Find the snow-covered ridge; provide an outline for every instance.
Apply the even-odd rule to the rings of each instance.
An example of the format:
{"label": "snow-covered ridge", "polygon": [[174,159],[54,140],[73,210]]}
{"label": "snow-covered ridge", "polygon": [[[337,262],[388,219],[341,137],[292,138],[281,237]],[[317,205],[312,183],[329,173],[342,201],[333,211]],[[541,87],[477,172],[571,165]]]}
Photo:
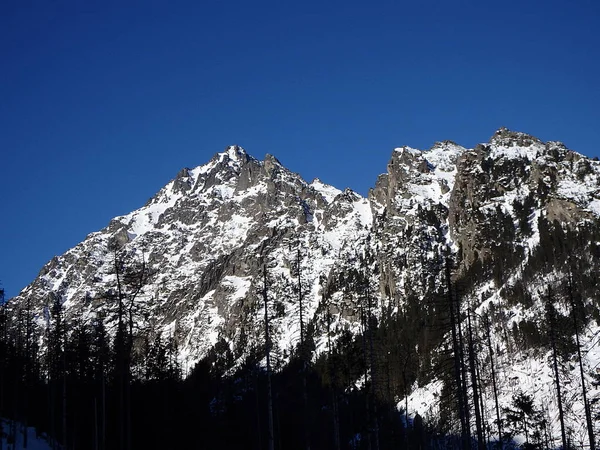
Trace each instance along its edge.
{"label": "snow-covered ridge", "polygon": [[[264,256],[255,252],[279,234],[286,235],[287,251],[279,253],[276,248],[269,250],[269,258],[275,258],[276,266],[284,267],[292,257],[289,248],[295,242],[306,242],[306,284],[314,287],[308,289],[307,310],[315,311],[319,300],[318,280],[329,272],[345,254],[354,252],[357,243],[369,233],[372,217],[368,200],[349,190],[343,192],[318,180],[308,183],[284,167],[270,154],[260,161],[250,156],[241,147],[231,146],[216,155],[206,164],[183,170],[140,209],[114,219],[106,229],[90,235],[86,240],[51,263],[37,281],[25,291],[24,295],[45,290],[58,291],[65,299],[65,306],[73,306],[72,312],[93,318],[96,305],[77,303],[76,298],[98,298],[114,279],[108,242],[117,239],[132,260],[145,261],[157,274],[140,296],[140,300],[159,316],[176,291],[184,295],[171,306],[190,303],[176,321],[168,320],[161,325],[165,333],[175,333],[181,337],[180,357],[188,368],[222,337],[234,343],[238,334],[226,321],[231,320],[239,302],[246,302],[253,296],[259,282],[253,261]],[[294,318],[281,318],[280,329],[294,329]],[[85,260],[90,270],[85,274],[79,272],[73,262]],[[222,266],[224,270],[215,277],[206,273]],[[294,343],[281,341],[281,346],[290,347]],[[138,323],[141,330],[148,325],[142,322]],[[195,297],[196,290],[203,293],[200,297]]]}
{"label": "snow-covered ridge", "polygon": [[325,199],[330,204],[338,195],[343,192],[332,186],[325,184],[321,180],[317,178],[317,179],[313,180],[310,186],[317,191],[322,194]]}

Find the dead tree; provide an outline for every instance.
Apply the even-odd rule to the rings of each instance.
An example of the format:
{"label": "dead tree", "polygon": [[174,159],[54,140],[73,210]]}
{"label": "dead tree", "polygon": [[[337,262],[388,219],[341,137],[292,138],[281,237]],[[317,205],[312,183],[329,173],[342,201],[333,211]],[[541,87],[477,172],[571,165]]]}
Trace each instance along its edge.
{"label": "dead tree", "polygon": [[331,327],[332,317],[329,309],[329,305],[327,305],[328,310],[327,313],[327,333],[328,355],[328,366],[331,394],[332,414],[334,445],[334,450],[340,450],[341,446],[339,424],[339,410],[336,379],[337,375],[337,369],[335,366],[333,355],[331,339]]}
{"label": "dead tree", "polygon": [[262,291],[264,306],[265,345],[266,364],[267,374],[267,399],[268,439],[268,450],[274,450],[273,414],[272,386],[271,381],[271,366],[270,357],[271,347],[269,326],[268,303],[268,289],[267,278],[266,263],[263,267],[263,287]]}
{"label": "dead tree", "polygon": [[461,349],[459,319],[460,310],[455,300],[454,295],[451,277],[451,261],[449,256],[447,256],[445,266],[446,288],[450,314],[450,320],[452,339],[455,384],[458,402],[458,410],[461,427],[461,433],[463,450],[468,450],[470,447],[470,436],[469,425],[466,411],[467,405],[465,401],[463,377],[464,372],[461,357],[462,350]]}
{"label": "dead tree", "polygon": [[472,392],[476,423],[476,430],[479,450],[485,450],[485,445],[482,428],[482,420],[480,408],[479,393],[476,370],[476,357],[473,336],[470,308],[467,308],[468,353],[469,367],[471,378]]}
{"label": "dead tree", "polygon": [[374,318],[372,314],[372,300],[369,285],[368,272],[365,275],[365,293],[367,301],[367,328],[369,344],[369,361],[371,384],[371,393],[370,398],[371,408],[373,413],[372,422],[375,450],[379,450],[379,422],[377,414],[376,394],[377,390],[377,383],[373,337],[373,332]]}
{"label": "dead tree", "polygon": [[301,254],[300,249],[300,242],[298,241],[297,247],[296,260],[298,284],[297,286],[299,309],[300,341],[300,355],[302,366],[301,372],[302,384],[303,413],[304,437],[306,450],[310,450],[310,434],[309,423],[307,379],[308,351],[305,340],[304,323],[304,310],[302,286]]}
{"label": "dead tree", "polygon": [[119,398],[120,450],[132,450],[131,399],[131,367],[132,361],[136,300],[141,293],[151,275],[144,257],[139,261],[132,260],[128,262],[121,246],[115,240],[109,244],[109,249],[113,254],[113,271],[116,283],[116,291],[108,297],[117,301],[117,330],[115,340],[116,366]]}
{"label": "dead tree", "polygon": [[561,389],[558,366],[558,361],[556,335],[556,311],[553,302],[553,297],[551,289],[548,289],[545,301],[546,316],[548,328],[548,332],[552,353],[552,360],[555,385],[557,393],[557,401],[559,412],[559,418],[561,429],[561,434],[563,449],[569,448],[566,435],[564,419],[564,414],[562,400]]}
{"label": "dead tree", "polygon": [[498,391],[496,377],[494,355],[493,348],[491,340],[490,323],[489,316],[485,314],[483,321],[486,329],[487,341],[489,350],[490,360],[490,365],[492,380],[494,398],[496,414],[496,418],[498,431],[499,447],[502,448],[502,424],[500,414],[499,404],[498,399]]}
{"label": "dead tree", "polygon": [[580,308],[576,307],[575,297],[574,293],[572,273],[569,271],[568,280],[568,293],[574,325],[578,358],[581,378],[582,392],[589,442],[590,450],[595,450],[595,443],[592,419],[590,405],[587,398],[587,392],[581,351],[581,347],[579,333],[579,328],[578,313]]}

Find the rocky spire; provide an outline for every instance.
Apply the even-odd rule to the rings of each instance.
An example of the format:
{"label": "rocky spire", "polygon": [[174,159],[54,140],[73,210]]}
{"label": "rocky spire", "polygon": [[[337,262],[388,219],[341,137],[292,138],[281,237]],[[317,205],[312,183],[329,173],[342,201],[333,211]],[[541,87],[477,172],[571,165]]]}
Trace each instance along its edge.
{"label": "rocky spire", "polygon": [[500,127],[489,140],[489,144],[495,144],[507,147],[515,146],[528,147],[534,144],[542,144],[541,140],[531,135],[522,132],[512,131],[505,127]]}

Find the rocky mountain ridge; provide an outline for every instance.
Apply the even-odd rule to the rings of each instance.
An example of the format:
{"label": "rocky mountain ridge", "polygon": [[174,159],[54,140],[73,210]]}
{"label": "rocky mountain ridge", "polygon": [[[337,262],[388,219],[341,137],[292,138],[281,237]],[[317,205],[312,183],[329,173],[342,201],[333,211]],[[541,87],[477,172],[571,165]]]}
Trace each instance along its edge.
{"label": "rocky mountain ridge", "polygon": [[[116,305],[107,299],[115,284],[115,259],[131,265],[142,264],[150,271],[136,300],[136,325],[140,332],[173,336],[178,343],[180,361],[188,370],[219,342],[225,342],[238,364],[263,342],[262,310],[263,266],[268,270],[269,308],[277,365],[284,365],[300,339],[299,299],[302,295],[305,324],[315,342],[315,356],[325,351],[328,336],[335,341],[345,331],[360,334],[365,296],[372,297],[374,315],[442,314],[435,300],[444,290],[448,256],[454,261],[453,282],[462,285],[463,307],[493,317],[492,337],[503,370],[502,401],[506,407],[517,387],[528,387],[549,397],[553,391],[547,358],[533,343],[522,344],[534,331],[520,331],[524,323],[538,326],[543,317],[544,286],[555,285],[559,290],[567,271],[567,255],[571,253],[586,280],[580,294],[590,316],[582,337],[587,370],[592,374],[600,362],[597,340],[600,323],[599,304],[590,281],[598,262],[600,202],[600,164],[556,142],[543,142],[534,137],[502,128],[487,142],[469,150],[449,141],[439,142],[426,152],[406,147],[394,149],[385,174],[379,176],[367,199],[348,189],[342,191],[318,180],[308,183],[269,154],[261,162],[236,145],[227,148],[202,166],[183,170],[140,209],[112,220],[108,226],[47,264],[36,279],[10,302],[13,306],[31,303],[39,310],[38,323],[44,327],[50,295],[60,296],[67,316],[91,320],[101,313],[114,327]],[[443,380],[420,367],[411,390],[409,409],[427,416],[438,412]],[[448,335],[433,337],[423,324],[414,343],[414,353],[434,363]],[[548,401],[552,425],[557,426],[555,403]],[[581,411],[581,403],[573,388],[572,411]],[[350,280],[362,276],[359,288]],[[590,395],[600,398],[597,387]]]}

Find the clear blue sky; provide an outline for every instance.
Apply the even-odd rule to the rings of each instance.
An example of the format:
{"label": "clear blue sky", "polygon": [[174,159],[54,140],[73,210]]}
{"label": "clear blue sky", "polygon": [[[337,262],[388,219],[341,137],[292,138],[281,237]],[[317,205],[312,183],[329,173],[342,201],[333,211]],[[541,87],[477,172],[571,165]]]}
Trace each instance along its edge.
{"label": "clear blue sky", "polygon": [[316,176],[342,189],[348,185],[364,195],[383,171],[394,147],[405,145],[428,149],[436,140],[450,139],[468,147],[486,140],[500,126],[534,134],[544,140],[561,140],[575,150],[594,157],[600,150],[600,1],[424,1],[420,2],[248,1],[34,1],[7,0],[0,2],[0,211],[0,278],[9,296],[16,295],[50,258],[77,244],[90,232],[103,228],[111,218],[139,207],[182,168],[198,166],[229,144],[238,144],[258,158],[269,152],[308,180]]}

